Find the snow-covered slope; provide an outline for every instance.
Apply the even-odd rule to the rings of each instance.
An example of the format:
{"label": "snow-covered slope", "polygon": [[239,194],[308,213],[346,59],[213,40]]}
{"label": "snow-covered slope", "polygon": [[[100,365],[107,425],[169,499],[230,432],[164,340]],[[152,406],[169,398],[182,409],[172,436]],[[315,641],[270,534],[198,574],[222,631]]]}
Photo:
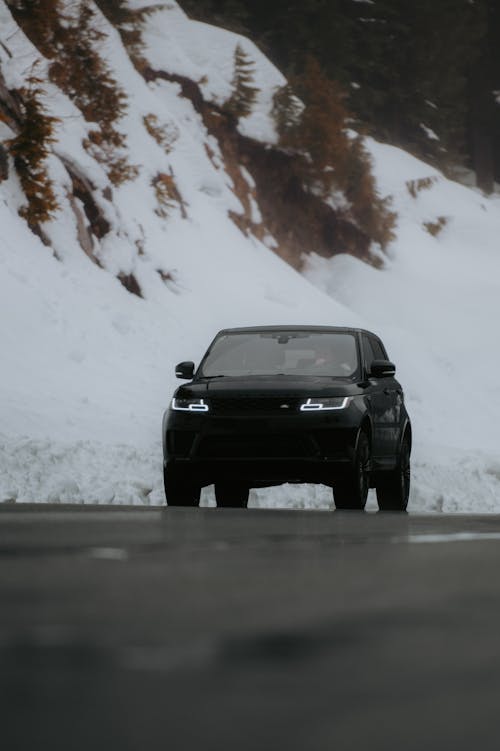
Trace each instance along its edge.
{"label": "snow-covered slope", "polygon": [[[306,274],[313,283],[361,317],[372,328],[380,332],[398,366],[399,375],[404,385],[415,432],[413,508],[481,511],[500,508],[500,459],[497,427],[500,417],[499,353],[497,329],[500,311],[500,200],[498,196],[487,198],[477,192],[445,179],[439,172],[398,149],[368,141],[381,191],[392,196],[399,219],[396,240],[383,270],[377,270],[345,255],[328,260],[310,257]],[[440,217],[442,227],[435,236],[428,229],[438,226]]]}
{"label": "snow-covered slope", "polygon": [[[344,255],[328,260],[310,255],[305,276],[297,273],[254,237],[242,234],[228,214],[243,211],[215,139],[207,133],[201,118],[175,82],[158,79],[147,84],[132,66],[115,30],[99,18],[109,36],[104,50],[114,75],[127,91],[130,107],[119,128],[128,135],[128,160],[140,168],[137,179],[113,189],[112,201],[106,198],[107,176],[81,145],[89,126],[71,102],[48,81],[44,87],[47,109],[61,118],[49,166],[62,210],[44,228],[56,255],[35,236],[16,212],[24,200],[13,168],[0,186],[0,347],[3,368],[0,378],[0,501],[13,500],[162,503],[160,419],[174,386],[173,367],[180,359],[198,359],[212,336],[222,327],[257,323],[315,323],[361,325],[381,333],[404,383],[415,434],[412,509],[500,509],[500,463],[496,459],[495,427],[499,414],[495,333],[500,285],[499,262],[500,203],[450,182],[426,165],[393,148],[370,142],[381,195],[392,195],[399,218],[398,233],[383,271]],[[239,43],[254,61],[260,96],[252,115],[239,122],[241,133],[271,143],[275,136],[269,110],[273,88],[284,83],[281,75],[249,41],[225,31],[190,21],[174,2],[150,18],[145,35],[145,56],[153,68],[199,81],[204,97],[220,103],[229,95],[235,45]],[[92,249],[99,265],[83,252],[78,238],[75,201],[71,201],[67,163],[91,182],[111,230]],[[0,65],[8,87],[20,86],[24,72],[40,55],[14,23],[6,4],[0,2]],[[331,492],[303,487],[254,492],[251,503],[304,506],[329,505]],[[151,183],[159,173],[173,176],[182,201],[161,212]],[[167,150],[148,133],[142,119],[152,114],[170,137]],[[116,277],[134,275],[144,297],[129,293]],[[445,226],[434,238],[422,225],[446,216]],[[251,185],[251,164],[240,175]],[[13,135],[0,123],[0,140]],[[44,75],[44,60],[39,62],[36,74]]]}

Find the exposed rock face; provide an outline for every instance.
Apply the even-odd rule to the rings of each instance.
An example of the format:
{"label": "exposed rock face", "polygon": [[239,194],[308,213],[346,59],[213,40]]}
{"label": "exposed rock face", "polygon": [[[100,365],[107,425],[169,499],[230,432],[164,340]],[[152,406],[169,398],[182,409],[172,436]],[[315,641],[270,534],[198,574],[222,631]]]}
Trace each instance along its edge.
{"label": "exposed rock face", "polygon": [[[90,230],[96,238],[101,239],[110,231],[110,225],[104,214],[103,209],[99,206],[95,196],[95,187],[81,171],[77,166],[69,162],[66,158],[62,159],[72,183],[73,189],[73,196],[77,198],[82,202],[89,225]],[[106,194],[112,196],[110,192]],[[111,191],[111,188],[105,190]]]}
{"label": "exposed rock face", "polygon": [[[82,249],[91,260],[98,265],[101,265],[95,253],[98,247],[98,241],[104,237],[110,230],[110,224],[97,200],[95,187],[75,164],[71,163],[67,158],[60,157],[71,180],[72,190],[68,192],[68,199],[75,218],[78,240]],[[106,188],[106,199],[111,201],[112,193],[110,188]]]}
{"label": "exposed rock face", "polygon": [[142,297],[142,293],[139,285],[136,278],[133,274],[126,274],[122,272],[117,277],[123,286],[131,293],[139,297]]}

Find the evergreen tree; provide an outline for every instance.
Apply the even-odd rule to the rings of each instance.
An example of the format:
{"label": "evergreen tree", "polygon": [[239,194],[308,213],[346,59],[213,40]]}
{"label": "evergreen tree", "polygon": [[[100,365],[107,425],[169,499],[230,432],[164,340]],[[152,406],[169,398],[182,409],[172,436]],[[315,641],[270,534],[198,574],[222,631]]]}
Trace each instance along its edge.
{"label": "evergreen tree", "polygon": [[234,70],[233,77],[231,82],[232,94],[228,101],[224,104],[224,109],[233,116],[238,119],[249,115],[252,111],[252,107],[257,97],[259,89],[254,86],[254,64],[242,48],[240,44],[235,47],[234,58]]}
{"label": "evergreen tree", "polygon": [[26,219],[31,229],[38,233],[40,224],[50,220],[59,207],[51,181],[46,170],[46,160],[50,153],[50,144],[54,142],[54,126],[58,119],[47,114],[41,99],[43,92],[40,79],[32,76],[27,80],[28,86],[17,90],[16,94],[21,102],[22,116],[19,132],[8,144],[9,150],[14,159],[14,164],[27,200],[27,205],[22,207],[19,213]]}

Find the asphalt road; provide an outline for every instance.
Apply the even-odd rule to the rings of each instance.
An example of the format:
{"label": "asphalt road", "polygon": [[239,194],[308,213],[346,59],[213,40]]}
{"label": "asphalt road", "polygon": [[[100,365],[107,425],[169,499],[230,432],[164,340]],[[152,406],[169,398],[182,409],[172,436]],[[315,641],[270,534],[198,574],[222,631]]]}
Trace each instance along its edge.
{"label": "asphalt road", "polygon": [[101,750],[294,751],[500,749],[500,517],[198,509],[159,510],[82,507],[1,506],[0,511],[0,741],[1,749],[87,751]]}

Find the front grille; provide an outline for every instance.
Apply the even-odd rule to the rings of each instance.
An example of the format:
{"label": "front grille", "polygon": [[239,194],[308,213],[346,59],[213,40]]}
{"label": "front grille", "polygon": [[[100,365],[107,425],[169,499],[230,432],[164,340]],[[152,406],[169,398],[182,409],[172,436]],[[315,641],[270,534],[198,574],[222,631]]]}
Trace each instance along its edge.
{"label": "front grille", "polygon": [[208,458],[308,458],[316,456],[317,450],[313,442],[305,436],[272,435],[264,434],[263,435],[223,436],[213,436],[204,438],[201,442],[197,452],[200,457]]}
{"label": "front grille", "polygon": [[274,397],[210,398],[210,405],[213,414],[229,414],[233,415],[244,414],[282,414],[293,413],[297,411],[302,400],[283,396],[281,397]]}

